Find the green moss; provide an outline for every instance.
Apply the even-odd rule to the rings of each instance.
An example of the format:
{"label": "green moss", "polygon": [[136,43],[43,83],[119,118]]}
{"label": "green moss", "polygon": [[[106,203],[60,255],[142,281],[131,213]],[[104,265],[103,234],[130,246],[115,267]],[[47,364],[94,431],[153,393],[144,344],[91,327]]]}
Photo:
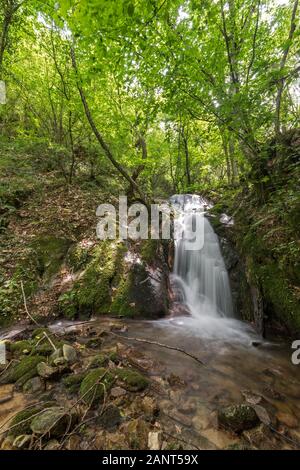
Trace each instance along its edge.
{"label": "green moss", "polygon": [[82,372],[84,373],[73,374],[62,378],[62,382],[65,387],[67,388],[70,393],[76,393],[79,391],[81,383],[84,379],[86,376],[88,372]]}
{"label": "green moss", "polygon": [[102,401],[105,395],[110,389],[112,386],[114,379],[111,373],[107,372],[105,368],[100,368],[91,371],[87,375],[82,382],[80,388],[80,395],[86,404],[92,405]]}
{"label": "green moss", "polygon": [[52,334],[48,328],[44,327],[41,327],[37,328],[33,331],[31,336],[35,339],[39,339],[43,337],[45,332],[49,337],[49,335],[51,336]]}
{"label": "green moss", "polygon": [[125,368],[123,369],[116,369],[116,374],[119,380],[121,380],[124,384],[124,386],[127,390],[132,391],[139,391],[143,390],[148,386],[149,382],[149,380],[144,376],[138,372],[131,369]]}
{"label": "green moss", "polygon": [[154,262],[157,257],[157,254],[159,250],[160,244],[160,240],[155,240],[150,239],[146,240],[143,240],[140,255],[141,253],[141,258],[145,263],[150,264]]}
{"label": "green moss", "polygon": [[275,263],[262,266],[258,269],[265,299],[270,305],[276,317],[283,323],[288,326],[289,330],[294,334],[300,333],[300,303],[292,289],[285,274],[279,269]]}
{"label": "green moss", "polygon": [[124,253],[124,245],[109,241],[103,241],[98,244],[90,254],[89,261],[79,280],[76,282],[71,290],[60,297],[59,302],[60,310],[65,317],[74,318],[78,316],[88,316],[95,314],[109,313],[111,302],[112,288],[115,283],[117,283],[117,279],[122,271],[122,265]]}
{"label": "green moss", "polygon": [[10,427],[15,426],[9,431],[9,435],[15,436],[25,434],[31,434],[32,432],[30,426],[32,420],[34,416],[35,415],[42,409],[40,408],[35,407],[33,408],[23,410],[16,414],[14,418],[12,419],[10,423]]}
{"label": "green moss", "polygon": [[14,343],[11,343],[9,347],[10,352],[11,352],[16,355],[21,355],[25,350],[27,353],[27,354],[31,352],[33,348],[33,347],[32,343],[28,340],[22,340]]}
{"label": "green moss", "polygon": [[18,385],[24,385],[25,382],[31,378],[37,375],[37,366],[40,362],[44,361],[44,356],[29,356],[24,358],[16,364],[12,364],[7,371],[1,378],[0,383],[12,383],[17,382]]}

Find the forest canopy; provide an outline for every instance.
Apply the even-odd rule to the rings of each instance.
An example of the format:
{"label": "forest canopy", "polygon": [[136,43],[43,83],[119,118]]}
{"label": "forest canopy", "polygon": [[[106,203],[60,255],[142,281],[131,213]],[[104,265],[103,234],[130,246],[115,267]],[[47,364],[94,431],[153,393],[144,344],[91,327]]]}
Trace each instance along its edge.
{"label": "forest canopy", "polygon": [[281,133],[299,125],[299,0],[186,0],[137,1],[83,0],[77,1],[1,0],[0,77],[6,84],[7,103],[0,108],[0,125],[3,138],[16,137],[45,144],[52,149],[52,166],[59,168],[69,184],[83,168],[94,178],[106,174],[119,177],[141,198],[164,193],[204,190],[229,185],[236,185],[254,170],[256,182],[267,177],[260,169],[260,160],[265,143],[271,139],[279,142]]}

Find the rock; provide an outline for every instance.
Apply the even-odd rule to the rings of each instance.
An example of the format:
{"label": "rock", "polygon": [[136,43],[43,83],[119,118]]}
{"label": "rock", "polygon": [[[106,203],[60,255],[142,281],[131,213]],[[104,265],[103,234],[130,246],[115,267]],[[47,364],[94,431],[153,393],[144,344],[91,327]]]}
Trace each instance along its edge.
{"label": "rock", "polygon": [[19,449],[24,449],[28,448],[30,444],[32,439],[32,435],[28,435],[24,434],[26,435],[20,435],[16,437],[13,443],[13,447]]}
{"label": "rock", "polygon": [[103,354],[99,354],[95,356],[94,356],[91,361],[89,365],[90,368],[94,368],[103,367],[107,365],[109,361],[109,358]]}
{"label": "rock", "polygon": [[41,408],[35,407],[27,409],[26,409],[19,412],[14,416],[10,422],[9,427],[10,427],[9,434],[10,436],[14,436],[15,437],[19,435],[26,434],[30,434],[31,432],[31,427],[30,429],[31,422],[35,416],[35,415],[41,411]]}
{"label": "rock", "polygon": [[[101,447],[102,449],[107,450],[128,450],[128,444],[126,441],[125,435],[121,433],[119,431],[115,433],[110,433],[106,434],[105,439],[105,443],[103,447]],[[101,444],[101,441],[99,439],[98,444],[102,445]]]}
{"label": "rock", "polygon": [[5,450],[9,451],[14,449],[13,445],[14,439],[14,437],[12,436],[7,436],[3,441],[1,445],[1,450]]}
{"label": "rock", "polygon": [[107,372],[107,370],[103,368],[101,368],[90,371],[83,380],[80,387],[80,395],[84,402],[90,405],[98,403],[102,401],[106,393],[108,393],[113,384],[114,378],[111,373]]}
{"label": "rock", "polygon": [[260,405],[254,405],[253,407],[257,415],[261,422],[267,426],[271,424],[271,420],[269,415],[266,409]]}
{"label": "rock", "polygon": [[161,432],[149,432],[148,437],[148,446],[149,450],[160,450],[162,441],[162,436]]}
{"label": "rock", "polygon": [[167,380],[170,386],[173,387],[178,387],[185,386],[185,383],[183,379],[182,379],[178,376],[172,373],[167,378]]}
{"label": "rock", "polygon": [[172,419],[176,421],[180,424],[185,426],[186,427],[191,427],[192,425],[192,421],[191,417],[187,416],[184,414],[177,411],[176,409],[171,409],[168,414]]}
{"label": "rock", "polygon": [[102,341],[101,337],[97,337],[95,338],[91,338],[86,341],[86,343],[85,343],[87,348],[100,349],[103,343],[103,339]]}
{"label": "rock", "polygon": [[229,406],[218,411],[218,419],[219,425],[234,432],[239,433],[245,430],[250,429],[254,427],[259,424],[259,419],[254,409],[248,405],[242,404],[240,405],[235,405]]}
{"label": "rock", "polygon": [[118,407],[114,405],[108,405],[108,406],[103,412],[97,419],[97,424],[99,424],[104,428],[110,431],[114,430],[114,429],[120,425],[122,421],[122,417],[120,411]]}
{"label": "rock", "polygon": [[119,398],[127,394],[126,390],[121,387],[115,387],[111,389],[110,396],[113,398]]}
{"label": "rock", "polygon": [[23,388],[23,392],[26,393],[36,394],[36,393],[44,391],[45,387],[40,377],[33,377],[33,378],[28,380],[24,385]]}
{"label": "rock", "polygon": [[159,413],[159,407],[157,403],[153,398],[147,396],[145,397],[144,397],[141,403],[141,409],[146,417],[148,418],[152,418],[157,416]]}
{"label": "rock", "polygon": [[126,437],[127,442],[130,448],[134,450],[142,450],[147,449],[148,442],[149,426],[145,421],[140,418],[137,418],[125,424],[121,429],[124,433]]}
{"label": "rock", "polygon": [[62,348],[58,348],[54,351],[53,352],[50,357],[50,361],[54,362],[57,359],[63,357],[63,353]]}
{"label": "rock", "polygon": [[129,391],[133,391],[134,392],[143,390],[148,386],[149,382],[147,378],[138,372],[132,369],[124,368],[120,369],[116,369],[115,372],[119,380],[124,383],[124,388]]}
{"label": "rock", "polygon": [[250,430],[245,431],[244,430],[242,434],[244,438],[250,445],[262,450],[265,450],[273,448],[273,446],[271,442],[270,443],[270,438],[272,438],[272,435],[268,427],[266,426],[263,423],[256,427]]}
{"label": "rock", "polygon": [[63,355],[67,362],[72,363],[76,362],[77,358],[77,351],[71,346],[67,344],[63,344]]}
{"label": "rock", "polygon": [[55,439],[51,439],[46,445],[44,448],[44,450],[51,451],[55,451],[60,450],[60,443]]}
{"label": "rock", "polygon": [[248,390],[242,390],[242,394],[245,399],[245,401],[251,405],[256,405],[260,403],[262,399],[263,398],[259,395]]}
{"label": "rock", "polygon": [[52,380],[56,379],[59,375],[59,369],[51,366],[44,362],[40,362],[37,366],[37,371],[40,377],[49,380],[53,379]]}
{"label": "rock", "polygon": [[297,428],[298,426],[298,421],[296,417],[292,414],[282,412],[278,412],[276,415],[277,418],[281,423],[290,428]]}
{"label": "rock", "polygon": [[64,409],[60,407],[52,407],[42,412],[37,416],[33,418],[30,427],[32,431],[36,434],[48,434],[54,437],[58,437],[64,434],[68,430],[70,430],[75,423],[77,418],[75,414],[66,413]]}
{"label": "rock", "polygon": [[63,357],[58,357],[53,360],[53,365],[57,367],[61,367],[66,366],[66,365],[68,361]]}
{"label": "rock", "polygon": [[0,378],[0,383],[12,383],[16,382],[18,386],[22,386],[28,380],[33,377],[37,375],[37,366],[40,362],[44,361],[44,356],[30,356],[28,357],[24,357],[21,361],[16,364],[12,364],[4,374]]}
{"label": "rock", "polygon": [[80,448],[81,438],[79,435],[73,434],[75,435],[71,435],[66,442],[65,447],[66,449],[71,451],[73,450],[77,450]]}

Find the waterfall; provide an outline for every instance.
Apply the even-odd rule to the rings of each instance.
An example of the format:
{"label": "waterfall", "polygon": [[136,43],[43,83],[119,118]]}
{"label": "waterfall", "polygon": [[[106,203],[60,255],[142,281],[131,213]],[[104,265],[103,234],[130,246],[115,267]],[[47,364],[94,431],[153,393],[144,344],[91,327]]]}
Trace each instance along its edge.
{"label": "waterfall", "polygon": [[[229,318],[233,316],[232,299],[228,274],[221,253],[218,238],[205,214],[204,208],[209,205],[201,196],[189,195],[176,195],[171,198],[171,203],[178,215],[178,219],[183,236],[175,241],[175,253],[173,279],[177,289],[181,290],[181,296],[192,317],[197,318],[209,317],[216,318],[225,317]],[[187,235],[192,227],[198,227],[201,232],[199,235],[203,246],[199,249],[191,249]]]}

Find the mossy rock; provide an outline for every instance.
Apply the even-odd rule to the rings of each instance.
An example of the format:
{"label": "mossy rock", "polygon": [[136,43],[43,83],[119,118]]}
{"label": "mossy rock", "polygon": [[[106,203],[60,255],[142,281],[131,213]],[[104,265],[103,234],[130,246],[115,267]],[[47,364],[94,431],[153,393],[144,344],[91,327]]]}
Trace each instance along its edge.
{"label": "mossy rock", "polygon": [[33,344],[28,340],[21,340],[13,343],[10,343],[9,348],[10,352],[15,355],[18,356],[24,354],[30,354],[33,348]]}
{"label": "mossy rock", "polygon": [[[80,387],[80,395],[85,403],[89,405],[93,405],[102,401],[105,395],[111,388],[114,381],[113,375],[104,368],[101,368],[90,371],[83,380]],[[102,383],[97,384],[98,381]],[[101,379],[102,375],[104,377]]]}
{"label": "mossy rock", "polygon": [[27,356],[29,357],[24,357],[21,361],[16,364],[12,364],[7,371],[0,379],[0,383],[12,383],[16,382],[20,386],[24,385],[26,381],[33,377],[37,375],[37,366],[40,362],[44,361],[44,356]]}
{"label": "mossy rock", "polygon": [[116,369],[116,374],[118,378],[118,379],[122,381],[124,385],[124,388],[128,390],[129,391],[135,391],[133,392],[145,390],[144,389],[149,385],[149,380],[143,375],[138,372],[131,369],[125,368],[121,369]]}
{"label": "mossy rock", "polygon": [[31,408],[23,410],[17,413],[11,421],[9,425],[9,426],[13,428],[9,430],[9,435],[16,436],[23,434],[31,434],[31,430],[30,425],[32,420],[37,413],[40,412],[41,408],[39,407],[33,407],[35,408]]}
{"label": "mossy rock", "polygon": [[38,327],[32,332],[31,337],[38,340],[45,336],[44,333],[45,333],[49,336],[53,335],[52,334],[50,330],[48,328],[44,327]]}
{"label": "mossy rock", "polygon": [[70,393],[76,393],[79,391],[81,383],[84,379],[88,373],[89,372],[84,372],[82,373],[74,374],[66,376],[62,380],[63,385],[67,388]]}
{"label": "mossy rock", "polygon": [[53,407],[45,410],[37,416],[32,419],[30,426],[31,430],[34,434],[38,434],[42,435],[46,434],[52,437],[59,437],[63,435],[68,431],[72,429],[77,420],[75,413],[71,414],[66,412],[67,411],[60,407]]}
{"label": "mossy rock", "polygon": [[90,368],[97,368],[101,367],[106,366],[108,365],[109,361],[116,362],[118,361],[118,355],[116,351],[111,352],[106,354],[98,354],[93,357],[89,365]]}
{"label": "mossy rock", "polygon": [[218,415],[218,421],[221,426],[237,433],[241,433],[242,431],[250,429],[254,427],[260,423],[259,419],[254,409],[250,406],[245,404],[239,405],[233,405],[219,410]]}

